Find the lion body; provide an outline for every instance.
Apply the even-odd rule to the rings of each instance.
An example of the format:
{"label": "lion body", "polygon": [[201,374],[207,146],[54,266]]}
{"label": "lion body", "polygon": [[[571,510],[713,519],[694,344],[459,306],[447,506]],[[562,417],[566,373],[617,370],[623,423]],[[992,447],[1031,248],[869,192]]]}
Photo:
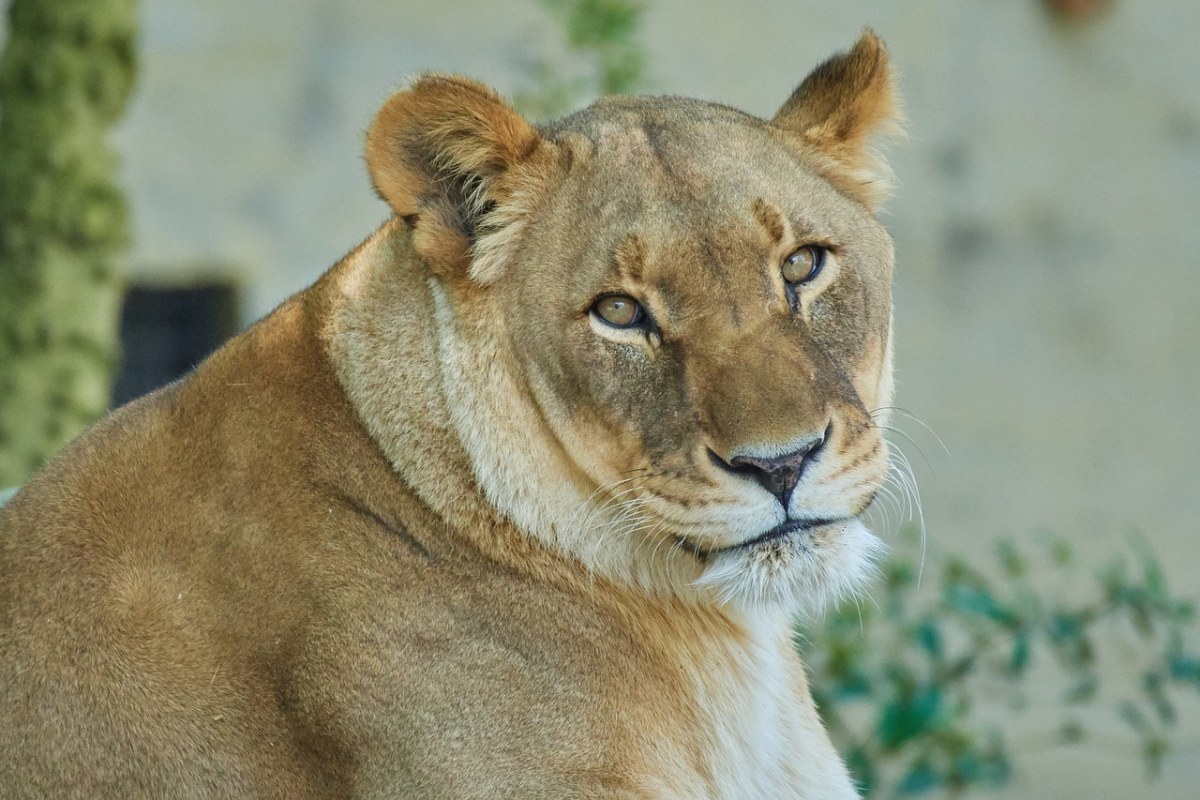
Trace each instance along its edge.
{"label": "lion body", "polygon": [[[872,495],[882,452],[866,408],[888,400],[890,244],[851,189],[856,178],[803,178],[834,216],[864,244],[844,243],[838,257],[863,269],[805,305],[803,321],[784,309],[731,308],[764,336],[784,341],[834,307],[865,325],[816,338],[821,356],[775,356],[825,389],[802,392],[793,416],[823,427],[832,443],[815,468],[826,489],[800,487],[823,518],[796,535],[725,541],[791,517],[757,486],[683,454],[698,452],[676,406],[704,386],[727,387],[742,366],[732,355],[682,369],[666,326],[636,341],[585,314],[566,314],[562,336],[546,335],[567,283],[514,277],[530,251],[582,266],[563,233],[597,213],[599,230],[626,231],[638,199],[586,208],[588,187],[621,188],[594,172],[613,160],[584,124],[535,143],[509,112],[486,105],[470,124],[496,113],[479,151],[434,125],[444,152],[416,164],[471,163],[477,175],[444,203],[411,189],[414,168],[368,149],[375,181],[398,215],[315,284],[227,345],[183,381],[119,410],[74,442],[0,511],[0,784],[6,797],[713,798],[846,798],[856,794],[822,727],[792,642],[791,619],[804,591],[832,592],[860,581],[871,546],[855,520]],[[719,408],[768,408],[748,393],[697,415],[710,451],[794,435],[794,428],[774,422],[745,431]],[[713,495],[677,505],[703,515],[667,538],[639,509],[663,503],[691,479]],[[384,110],[371,141],[420,150],[406,135],[420,88]],[[607,482],[622,471],[660,472],[673,489],[624,507]],[[774,254],[787,226],[746,196],[742,237]],[[556,184],[579,219],[567,219],[537,187],[557,168],[581,170],[585,177]],[[629,372],[658,399],[654,413],[633,411],[637,392],[597,401]],[[472,85],[454,83],[429,109],[493,102]],[[665,262],[647,243],[589,240],[637,250],[639,281]],[[716,343],[737,325],[718,304],[703,334]],[[521,158],[526,183],[495,176],[500,162]],[[444,222],[477,206],[493,216],[466,225]],[[525,297],[544,308],[519,319],[505,315]],[[647,122],[630,153],[647,152],[657,128]],[[686,372],[705,375],[688,393],[669,388]],[[538,227],[531,196],[559,227]],[[744,515],[743,528],[721,528],[730,508]],[[589,374],[618,370],[591,389]],[[757,181],[733,169],[720,180]],[[564,362],[571,346],[593,355]],[[622,119],[620,103],[599,119]],[[758,379],[778,379],[760,362]]]}

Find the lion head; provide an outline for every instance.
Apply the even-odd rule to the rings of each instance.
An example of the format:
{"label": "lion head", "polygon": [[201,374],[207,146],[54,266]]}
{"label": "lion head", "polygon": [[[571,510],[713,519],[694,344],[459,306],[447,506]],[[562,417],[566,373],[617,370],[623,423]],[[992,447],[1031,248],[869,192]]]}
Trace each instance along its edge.
{"label": "lion head", "polygon": [[885,480],[888,460],[879,420],[891,403],[891,240],[873,213],[882,197],[884,169],[867,148],[869,136],[895,119],[887,55],[881,41],[868,31],[853,49],[818,66],[769,122],[721,105],[670,97],[611,97],[546,126],[534,126],[483,85],[458,77],[426,75],[388,100],[368,134],[367,161],[378,192],[409,225],[412,248],[427,269],[438,363],[451,430],[468,457],[475,484],[497,510],[530,536],[603,576],[678,596],[745,606],[816,607],[861,583],[880,544],[860,520]]}

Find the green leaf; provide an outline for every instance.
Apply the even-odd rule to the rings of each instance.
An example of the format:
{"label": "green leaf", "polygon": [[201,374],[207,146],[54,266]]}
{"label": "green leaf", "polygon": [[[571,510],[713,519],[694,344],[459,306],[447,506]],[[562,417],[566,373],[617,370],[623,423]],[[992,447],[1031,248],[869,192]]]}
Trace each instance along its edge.
{"label": "green leaf", "polygon": [[623,0],[576,0],[569,12],[566,20],[568,41],[572,46],[580,49],[600,46],[606,43],[629,38],[636,32],[643,9],[640,4]]}
{"label": "green leaf", "polygon": [[1173,656],[1168,661],[1168,669],[1173,680],[1193,683],[1200,689],[1200,657],[1192,656]]}
{"label": "green leaf", "polygon": [[896,792],[901,795],[914,795],[923,793],[942,786],[944,782],[942,776],[928,761],[920,760],[911,765],[897,786]]}
{"label": "green leaf", "polygon": [[981,588],[959,585],[948,587],[945,594],[945,600],[950,607],[964,614],[981,616],[1005,626],[1014,626],[1018,621],[1015,614],[992,595]]}
{"label": "green leaf", "polygon": [[829,688],[839,701],[851,700],[871,696],[871,680],[869,674],[859,668],[852,668],[838,676],[838,680]]}
{"label": "green leaf", "polygon": [[1029,658],[1029,638],[1024,632],[1020,632],[1014,636],[1013,645],[1008,664],[1008,671],[1011,677],[1020,677],[1024,672],[1028,664]]}
{"label": "green leaf", "polygon": [[915,585],[917,572],[911,561],[900,559],[892,559],[887,562],[883,568],[884,580],[889,590],[896,591]]}
{"label": "green leaf", "polygon": [[1054,643],[1059,644],[1079,636],[1082,631],[1082,623],[1080,618],[1076,615],[1062,611],[1051,613],[1048,623],[1048,634]]}
{"label": "green leaf", "polygon": [[996,551],[1002,567],[1006,575],[1011,578],[1023,577],[1028,571],[1028,563],[1013,540],[1009,539],[1000,539],[996,545]]}
{"label": "green leaf", "polygon": [[942,651],[941,637],[935,620],[929,617],[925,617],[918,624],[913,634],[914,638],[924,651],[934,658],[940,658]]}
{"label": "green leaf", "polygon": [[1050,556],[1054,564],[1058,566],[1067,566],[1074,560],[1074,547],[1070,540],[1064,537],[1058,536],[1052,539],[1049,548]]}
{"label": "green leaf", "polygon": [[1143,573],[1143,581],[1149,594],[1156,599],[1164,596],[1167,592],[1166,580],[1159,562],[1144,540],[1140,539],[1134,544],[1141,553],[1141,561]]}
{"label": "green leaf", "polygon": [[1059,739],[1064,743],[1075,743],[1083,741],[1086,737],[1086,731],[1081,722],[1077,719],[1072,718],[1064,722],[1060,727],[1058,733]]}
{"label": "green leaf", "polygon": [[933,685],[926,685],[911,696],[899,698],[885,705],[877,723],[877,738],[885,749],[895,749],[907,742],[927,732],[938,715],[942,701],[941,689]]}
{"label": "green leaf", "polygon": [[1095,697],[1099,684],[1097,676],[1093,673],[1087,672],[1073,685],[1064,692],[1063,701],[1069,704],[1077,704],[1089,701]]}
{"label": "green leaf", "polygon": [[1160,722],[1170,725],[1176,721],[1176,714],[1175,709],[1166,692],[1167,683],[1165,675],[1155,670],[1150,670],[1143,674],[1143,688],[1153,707]]}
{"label": "green leaf", "polygon": [[1071,612],[1059,611],[1051,613],[1046,623],[1046,632],[1051,643],[1055,648],[1055,654],[1064,666],[1078,670],[1091,666],[1095,660],[1094,648],[1091,641],[1086,635],[1088,620],[1086,612],[1076,610]]}
{"label": "green leaf", "polygon": [[1138,733],[1146,733],[1149,729],[1149,723],[1145,715],[1137,705],[1131,701],[1124,701],[1118,705],[1118,716]]}
{"label": "green leaf", "polygon": [[1158,777],[1161,773],[1161,767],[1163,759],[1170,749],[1169,742],[1160,735],[1152,735],[1147,737],[1143,744],[1143,755],[1146,762],[1148,772],[1151,777]]}
{"label": "green leaf", "polygon": [[955,783],[967,786],[988,786],[995,787],[1005,784],[1010,778],[1010,766],[1006,755],[1000,749],[986,750],[971,747],[955,759],[953,772]]}
{"label": "green leaf", "polygon": [[844,755],[845,762],[861,794],[865,797],[869,797],[876,788],[876,779],[874,767],[874,761],[870,753],[863,746],[856,746],[847,750]]}

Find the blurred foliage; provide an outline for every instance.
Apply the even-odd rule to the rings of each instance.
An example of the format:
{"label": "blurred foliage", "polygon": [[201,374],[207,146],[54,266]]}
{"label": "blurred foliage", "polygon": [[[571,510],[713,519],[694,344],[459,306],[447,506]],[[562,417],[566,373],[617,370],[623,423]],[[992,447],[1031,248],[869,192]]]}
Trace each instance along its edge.
{"label": "blurred foliage", "polygon": [[924,586],[918,589],[919,556],[911,535],[906,536],[907,549],[888,561],[874,603],[862,602],[822,623],[805,625],[798,639],[811,673],[813,692],[834,741],[868,797],[903,797],[934,790],[952,796],[1009,782],[1014,761],[1000,723],[982,719],[987,700],[1013,714],[1035,702],[1043,716],[1049,703],[1062,717],[1050,740],[1069,745],[1090,738],[1083,707],[1120,720],[1140,749],[1150,776],[1156,774],[1167,752],[1181,694],[1200,691],[1200,655],[1185,644],[1194,620],[1193,606],[1171,593],[1155,556],[1140,542],[1095,576],[1080,574],[1069,541],[1054,538],[1030,555],[1011,540],[1000,541],[990,573],[951,555],[927,565]]}
{"label": "blurred foliage", "polygon": [[118,352],[118,320],[121,291],[121,256],[129,242],[126,202],[115,180],[117,158],[106,142],[107,133],[126,107],[135,75],[136,0],[14,0],[9,7],[7,39],[0,61],[0,485],[20,483],[58,448],[106,410]]}
{"label": "blurred foliage", "polygon": [[645,52],[636,39],[645,7],[636,0],[539,0],[540,4],[553,18],[564,36],[565,57],[555,58],[543,55],[527,65],[533,87],[516,95],[515,102],[522,111],[537,120],[548,120],[570,111],[584,98],[631,92],[638,87],[643,78],[645,67]]}

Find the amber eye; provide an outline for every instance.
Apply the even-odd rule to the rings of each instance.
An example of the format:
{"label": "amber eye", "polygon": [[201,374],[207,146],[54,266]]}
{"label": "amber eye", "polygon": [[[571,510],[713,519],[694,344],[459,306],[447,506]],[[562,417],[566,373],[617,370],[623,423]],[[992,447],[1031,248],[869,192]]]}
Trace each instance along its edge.
{"label": "amber eye", "polygon": [[623,295],[609,295],[599,299],[592,307],[592,312],[607,324],[615,328],[628,328],[637,327],[645,321],[646,317],[645,311],[639,303],[631,297]]}
{"label": "amber eye", "polygon": [[784,261],[782,265],[782,274],[786,282],[790,284],[797,284],[806,283],[816,278],[825,263],[826,249],[817,245],[806,245],[792,252]]}

